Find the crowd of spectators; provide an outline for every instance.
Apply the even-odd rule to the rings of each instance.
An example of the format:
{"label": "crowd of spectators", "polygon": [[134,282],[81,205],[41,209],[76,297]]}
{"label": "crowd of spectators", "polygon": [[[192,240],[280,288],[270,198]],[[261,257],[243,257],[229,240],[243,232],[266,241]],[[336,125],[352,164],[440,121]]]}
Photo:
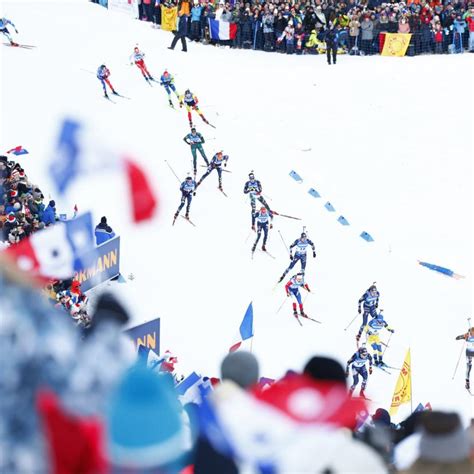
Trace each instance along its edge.
{"label": "crowd of spectators", "polygon": [[[221,43],[230,47],[301,54],[325,52],[326,35],[331,24],[336,28],[339,53],[364,54],[368,55],[381,53],[385,33],[412,33],[407,55],[454,53],[460,53],[465,50],[474,51],[474,6],[465,0],[410,0],[406,2],[371,0],[314,0],[306,1],[272,0],[247,2],[241,1],[225,2],[221,0],[214,2],[206,0],[139,0],[139,18],[158,26],[161,22],[161,5],[169,7],[177,4],[179,15],[186,15],[188,23],[188,36],[190,40],[208,43]],[[234,40],[221,42],[210,40],[208,18],[236,24],[237,32]]]}
{"label": "crowd of spectators", "polygon": [[55,223],[57,218],[55,200],[46,201],[40,188],[29,180],[20,164],[9,160],[7,156],[1,155],[0,160],[0,241],[7,245],[17,243],[29,236],[34,232]]}
{"label": "crowd of spectators", "polygon": [[[54,308],[38,298],[30,283],[4,260],[0,253],[0,299],[3,312],[0,329],[0,346],[8,356],[2,360],[2,376],[0,380],[0,472],[17,473],[64,473],[99,474],[108,472],[169,474],[176,473],[234,474],[253,464],[253,472],[271,473],[286,472],[379,473],[391,472],[430,473],[444,472],[471,473],[473,467],[472,432],[464,428],[457,413],[417,412],[398,425],[393,424],[387,411],[381,408],[368,417],[345,412],[340,426],[320,426],[310,421],[315,408],[306,397],[291,402],[296,416],[303,421],[300,425],[279,413],[286,388],[300,384],[309,389],[323,387],[331,394],[326,398],[318,398],[318,411],[327,409],[321,403],[332,403],[337,393],[347,394],[344,369],[337,361],[324,357],[312,357],[301,371],[289,371],[282,379],[261,387],[258,360],[250,353],[241,350],[228,355],[222,360],[220,377],[213,379],[213,388],[199,399],[184,402],[174,387],[180,378],[169,373],[149,369],[138,359],[132,341],[122,332],[130,316],[116,298],[108,294],[101,295],[97,303],[91,327],[81,335],[67,318],[58,317]],[[261,438],[246,439],[246,432],[224,439],[218,423],[207,431],[203,422],[211,412],[220,419],[234,410],[226,425],[229,430],[242,428],[243,418],[242,406],[250,407],[273,390],[279,395],[252,422]],[[276,452],[270,448],[263,457],[263,446],[283,441],[285,448]],[[271,440],[272,426],[284,427],[289,426],[287,434],[278,431]],[[232,438],[238,449],[230,450],[225,447]],[[256,459],[264,460],[268,456],[269,465],[255,464]]]}

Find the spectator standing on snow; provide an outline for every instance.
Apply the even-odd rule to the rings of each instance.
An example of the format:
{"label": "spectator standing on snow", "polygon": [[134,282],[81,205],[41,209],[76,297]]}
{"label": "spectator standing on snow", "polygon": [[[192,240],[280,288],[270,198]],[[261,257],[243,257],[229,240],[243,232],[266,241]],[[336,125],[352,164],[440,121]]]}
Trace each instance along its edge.
{"label": "spectator standing on snow", "polygon": [[96,226],[95,231],[96,245],[100,245],[105,242],[114,238],[115,234],[112,229],[107,223],[107,219],[104,215],[101,219],[100,223]]}

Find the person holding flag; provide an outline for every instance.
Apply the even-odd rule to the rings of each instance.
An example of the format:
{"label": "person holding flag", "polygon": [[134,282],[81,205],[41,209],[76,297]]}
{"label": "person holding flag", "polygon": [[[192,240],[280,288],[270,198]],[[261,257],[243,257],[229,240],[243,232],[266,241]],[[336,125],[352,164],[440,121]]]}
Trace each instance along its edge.
{"label": "person holding flag", "polygon": [[391,333],[394,333],[394,329],[391,329],[386,322],[383,317],[383,309],[368,323],[366,330],[368,337],[367,342],[369,346],[371,346],[374,352],[374,365],[381,368],[386,365],[383,361],[383,356],[382,347],[379,335],[379,332],[385,328]]}
{"label": "person holding flag", "polygon": [[472,367],[472,359],[474,356],[474,327],[471,327],[467,333],[456,336],[455,340],[462,340],[466,341],[466,371],[465,388],[470,392],[470,375]]}
{"label": "person holding flag", "polygon": [[360,391],[360,397],[366,399],[365,393],[365,389],[367,384],[368,376],[366,365],[367,362],[369,362],[369,374],[372,374],[372,356],[368,352],[366,347],[362,346],[358,350],[347,362],[346,369],[346,377],[350,376],[349,375],[349,369],[351,365],[352,368],[353,383],[350,388],[349,392],[352,395],[359,382],[359,374],[362,378],[362,383]]}

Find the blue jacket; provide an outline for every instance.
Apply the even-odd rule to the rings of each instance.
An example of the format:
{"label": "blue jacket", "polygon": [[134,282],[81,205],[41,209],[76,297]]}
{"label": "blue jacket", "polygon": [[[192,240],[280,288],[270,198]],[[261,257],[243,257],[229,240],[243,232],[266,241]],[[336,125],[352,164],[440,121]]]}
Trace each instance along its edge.
{"label": "blue jacket", "polygon": [[200,21],[202,11],[202,7],[200,6],[194,6],[191,10],[191,21]]}
{"label": "blue jacket", "polygon": [[105,242],[114,238],[115,234],[110,226],[99,223],[95,228],[95,232],[96,244],[100,245]]}
{"label": "blue jacket", "polygon": [[55,208],[48,205],[41,214],[40,219],[40,221],[44,223],[46,225],[53,224],[55,221],[55,217],[56,211],[55,213]]}

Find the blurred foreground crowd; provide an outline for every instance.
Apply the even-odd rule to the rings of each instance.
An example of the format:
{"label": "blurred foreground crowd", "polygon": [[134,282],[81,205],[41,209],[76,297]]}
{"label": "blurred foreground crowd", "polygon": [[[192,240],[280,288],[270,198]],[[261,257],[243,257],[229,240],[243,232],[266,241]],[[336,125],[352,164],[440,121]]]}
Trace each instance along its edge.
{"label": "blurred foreground crowd", "polygon": [[222,361],[220,379],[201,378],[200,396],[182,397],[178,389],[181,378],[168,371],[152,370],[138,358],[132,341],[122,332],[129,319],[127,311],[115,297],[107,293],[99,296],[90,328],[81,333],[64,314],[44,302],[26,279],[7,263],[0,253],[0,344],[2,355],[0,374],[0,472],[5,473],[189,473],[221,474],[242,472],[277,473],[299,472],[364,473],[404,472],[417,473],[473,473],[473,431],[464,427],[456,413],[428,412],[415,413],[398,425],[393,424],[387,411],[378,408],[372,416],[367,416],[364,401],[348,397],[343,367],[333,359],[312,357],[301,372],[289,371],[281,380],[268,384],[260,383],[258,362],[250,352],[238,351],[227,355]]}
{"label": "blurred foreground crowd", "polygon": [[[173,0],[139,0],[139,18],[157,26],[161,24],[161,6],[171,7],[177,5],[179,15],[187,17],[187,25],[185,33],[190,40],[223,44],[231,47],[301,54],[315,54],[325,51],[329,31],[334,27],[336,35],[335,39],[339,53],[364,54],[368,55],[381,53],[385,33],[412,33],[407,55],[454,53],[460,53],[465,50],[474,51],[474,5],[465,0],[435,0],[429,2],[425,0],[383,2],[378,0],[314,0],[306,1],[272,0],[247,2],[243,1]],[[230,41],[215,41],[210,39],[208,19],[215,19],[236,25],[236,37]]]}

